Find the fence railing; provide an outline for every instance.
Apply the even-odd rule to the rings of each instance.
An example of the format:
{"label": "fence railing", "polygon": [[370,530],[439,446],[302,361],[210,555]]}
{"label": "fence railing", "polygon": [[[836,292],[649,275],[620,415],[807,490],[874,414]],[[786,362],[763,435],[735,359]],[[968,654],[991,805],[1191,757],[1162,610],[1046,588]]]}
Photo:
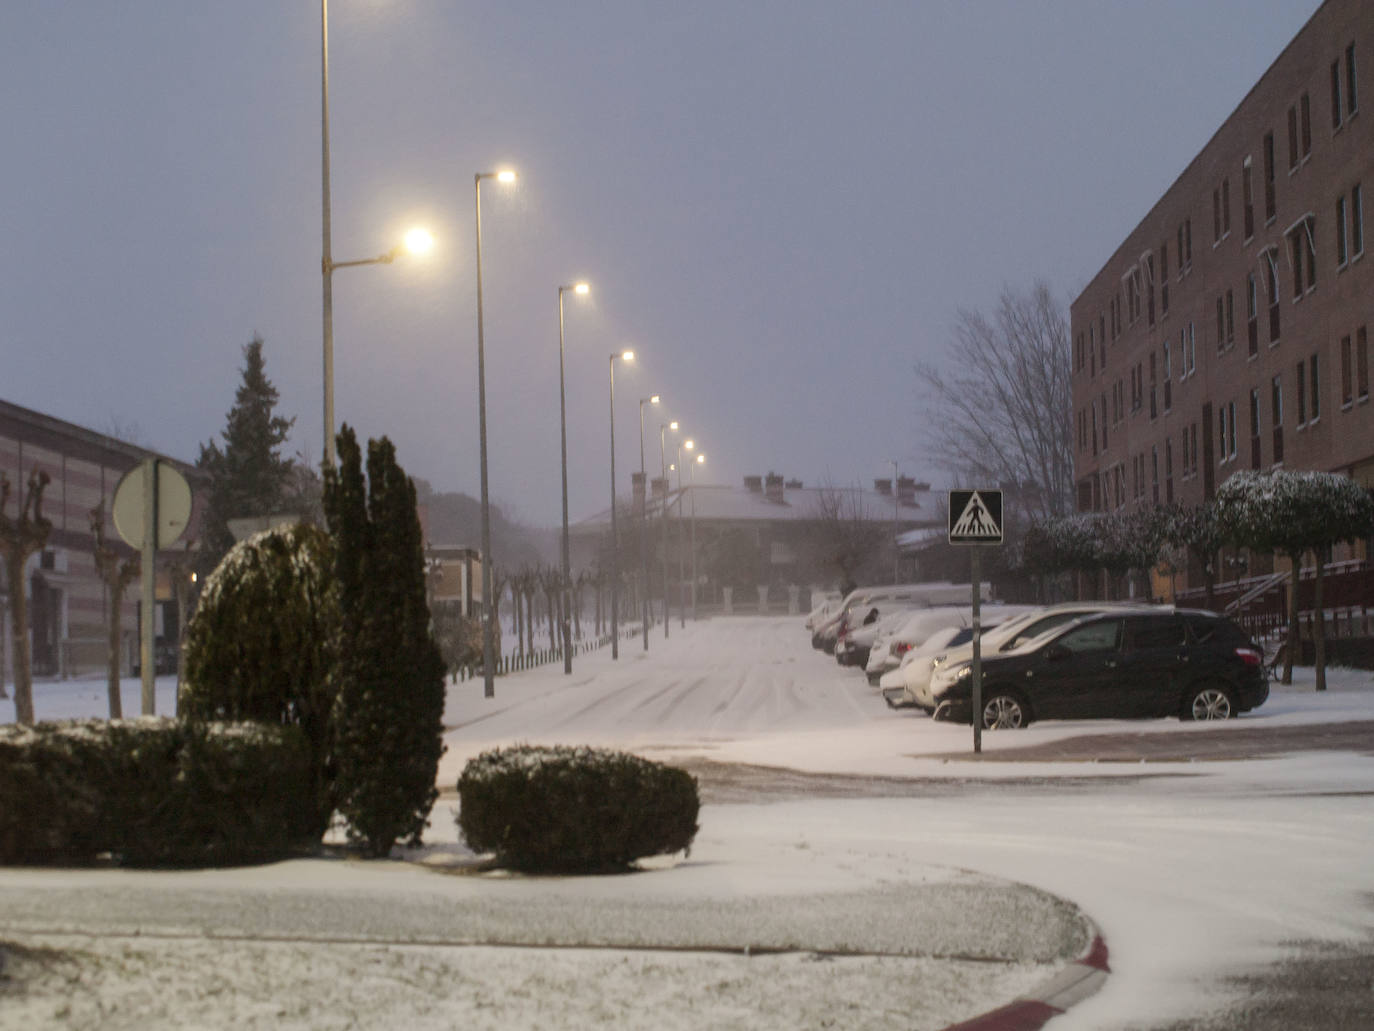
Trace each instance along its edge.
{"label": "fence railing", "polygon": [[[563,661],[564,653],[561,647],[539,649],[529,653],[514,653],[498,657],[495,664],[495,675],[503,675],[539,667],[550,663]],[[573,655],[583,654],[603,648],[611,643],[612,636],[608,633],[573,643]],[[452,682],[456,683],[484,676],[481,663],[461,666],[450,672]],[[620,628],[619,638],[623,641],[638,637],[643,632],[637,624]]]}
{"label": "fence railing", "polygon": [[[1228,613],[1254,637],[1263,638],[1280,634],[1287,627],[1289,576],[1271,574],[1218,583],[1213,592],[1213,608]],[[1364,636],[1374,630],[1370,609],[1374,604],[1374,568],[1364,559],[1326,565],[1323,577],[1322,617],[1333,636]],[[1315,569],[1302,569],[1298,582],[1298,602],[1299,622],[1306,637],[1318,617],[1315,600]],[[1206,603],[1204,589],[1194,588],[1178,592],[1174,601],[1181,607],[1202,608]]]}

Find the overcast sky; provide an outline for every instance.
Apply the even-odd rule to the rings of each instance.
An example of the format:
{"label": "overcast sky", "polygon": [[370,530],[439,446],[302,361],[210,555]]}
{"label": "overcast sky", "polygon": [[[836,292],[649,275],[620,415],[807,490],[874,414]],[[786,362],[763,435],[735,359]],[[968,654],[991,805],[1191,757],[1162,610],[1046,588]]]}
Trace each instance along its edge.
{"label": "overcast sky", "polygon": [[[637,400],[661,392],[664,407],[645,411],[648,466],[657,469],[659,423],[678,418],[709,457],[704,481],[730,483],[772,470],[813,483],[869,482],[892,468],[944,483],[926,448],[914,364],[944,352],[958,308],[990,308],[1002,288],[1044,278],[1067,304],[1210,137],[1319,4],[1314,0],[1023,0],[936,2],[857,0],[593,0],[572,6],[522,0],[333,0],[329,9],[334,260],[381,254],[413,223],[427,224],[440,243],[427,259],[335,272],[336,410],[366,436],[390,435],[405,469],[441,489],[478,493],[473,173],[509,165],[522,175],[514,188],[483,184],[484,286],[491,494],[519,519],[548,526],[559,521],[557,286],[585,277],[593,296],[565,301],[571,518],[584,518],[608,502],[608,355],[630,345],[641,360],[617,372],[617,472],[639,468]],[[185,457],[222,431],[248,339],[260,333],[282,413],[297,418],[291,448],[318,462],[322,452],[320,229],[320,5],[312,0],[177,4],[168,0],[6,0],[0,13],[0,398]]]}

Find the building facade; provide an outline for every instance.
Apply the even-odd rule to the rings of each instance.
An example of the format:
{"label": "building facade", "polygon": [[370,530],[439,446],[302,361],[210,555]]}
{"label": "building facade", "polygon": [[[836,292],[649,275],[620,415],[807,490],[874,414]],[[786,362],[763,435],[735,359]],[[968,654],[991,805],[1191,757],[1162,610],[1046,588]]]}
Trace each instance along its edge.
{"label": "building facade", "polygon": [[[104,502],[106,540],[128,558],[136,554],[121,541],[110,514],[115,490],[123,476],[151,456],[173,464],[191,482],[194,500],[189,529],[173,550],[159,552],[158,610],[154,613],[156,634],[166,644],[175,641],[178,621],[169,573],[194,535],[204,501],[200,475],[192,466],[38,412],[0,401],[0,469],[11,484],[5,514],[15,518],[28,479],[34,471],[45,471],[51,479],[43,496],[42,515],[53,523],[45,549],[29,558],[22,585],[28,601],[32,671],[36,678],[75,676],[104,670],[107,660],[107,590],[96,569],[91,511]],[[12,585],[6,583],[0,568],[0,676],[12,683],[14,662],[10,621]],[[136,581],[125,593],[120,617],[125,637],[124,670],[130,672],[137,653],[138,585]]]}
{"label": "building facade", "polygon": [[1374,27],[1368,0],[1326,0],[1165,194],[1153,206],[1071,306],[1076,498],[1079,511],[1110,511],[1173,502],[1199,504],[1235,470],[1285,468],[1343,472],[1374,488],[1374,407],[1370,407],[1369,330],[1374,324],[1374,257],[1369,256],[1369,192],[1374,186],[1374,112],[1360,108],[1374,106]]}

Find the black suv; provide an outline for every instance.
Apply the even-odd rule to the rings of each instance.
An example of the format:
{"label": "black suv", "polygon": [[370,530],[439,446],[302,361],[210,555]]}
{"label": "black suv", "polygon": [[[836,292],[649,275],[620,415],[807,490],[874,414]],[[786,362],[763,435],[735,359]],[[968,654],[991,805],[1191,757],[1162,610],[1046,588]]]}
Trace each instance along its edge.
{"label": "black suv", "polygon": [[[1053,630],[1028,650],[989,657],[982,662],[982,724],[984,728],[1023,727],[1034,719],[1085,718],[1147,718],[1177,715],[1180,719],[1226,719],[1261,705],[1268,697],[1268,679],[1262,665],[1262,652],[1238,625],[1214,612],[1186,611],[1166,612],[1097,613]],[[940,685],[933,684],[938,718],[970,722],[972,665],[965,663],[943,674]]]}

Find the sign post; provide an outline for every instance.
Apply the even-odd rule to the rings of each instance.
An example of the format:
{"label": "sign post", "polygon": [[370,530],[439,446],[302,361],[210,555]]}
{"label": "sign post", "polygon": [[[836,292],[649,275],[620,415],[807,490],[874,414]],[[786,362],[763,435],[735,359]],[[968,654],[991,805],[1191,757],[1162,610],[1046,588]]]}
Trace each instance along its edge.
{"label": "sign post", "polygon": [[149,457],[138,466],[126,473],[117,486],[111,512],[117,530],[126,543],[141,551],[141,614],[140,653],[142,688],[142,715],[155,715],[155,562],[157,548],[167,548],[185,532],[191,511],[191,491],[186,479],[172,466]]}
{"label": "sign post", "polygon": [[951,545],[973,545],[970,560],[972,588],[972,630],[971,717],[975,754],[981,753],[982,707],[981,628],[981,575],[980,546],[999,545],[1003,542],[1003,497],[1001,489],[957,490],[948,491],[948,540]]}

